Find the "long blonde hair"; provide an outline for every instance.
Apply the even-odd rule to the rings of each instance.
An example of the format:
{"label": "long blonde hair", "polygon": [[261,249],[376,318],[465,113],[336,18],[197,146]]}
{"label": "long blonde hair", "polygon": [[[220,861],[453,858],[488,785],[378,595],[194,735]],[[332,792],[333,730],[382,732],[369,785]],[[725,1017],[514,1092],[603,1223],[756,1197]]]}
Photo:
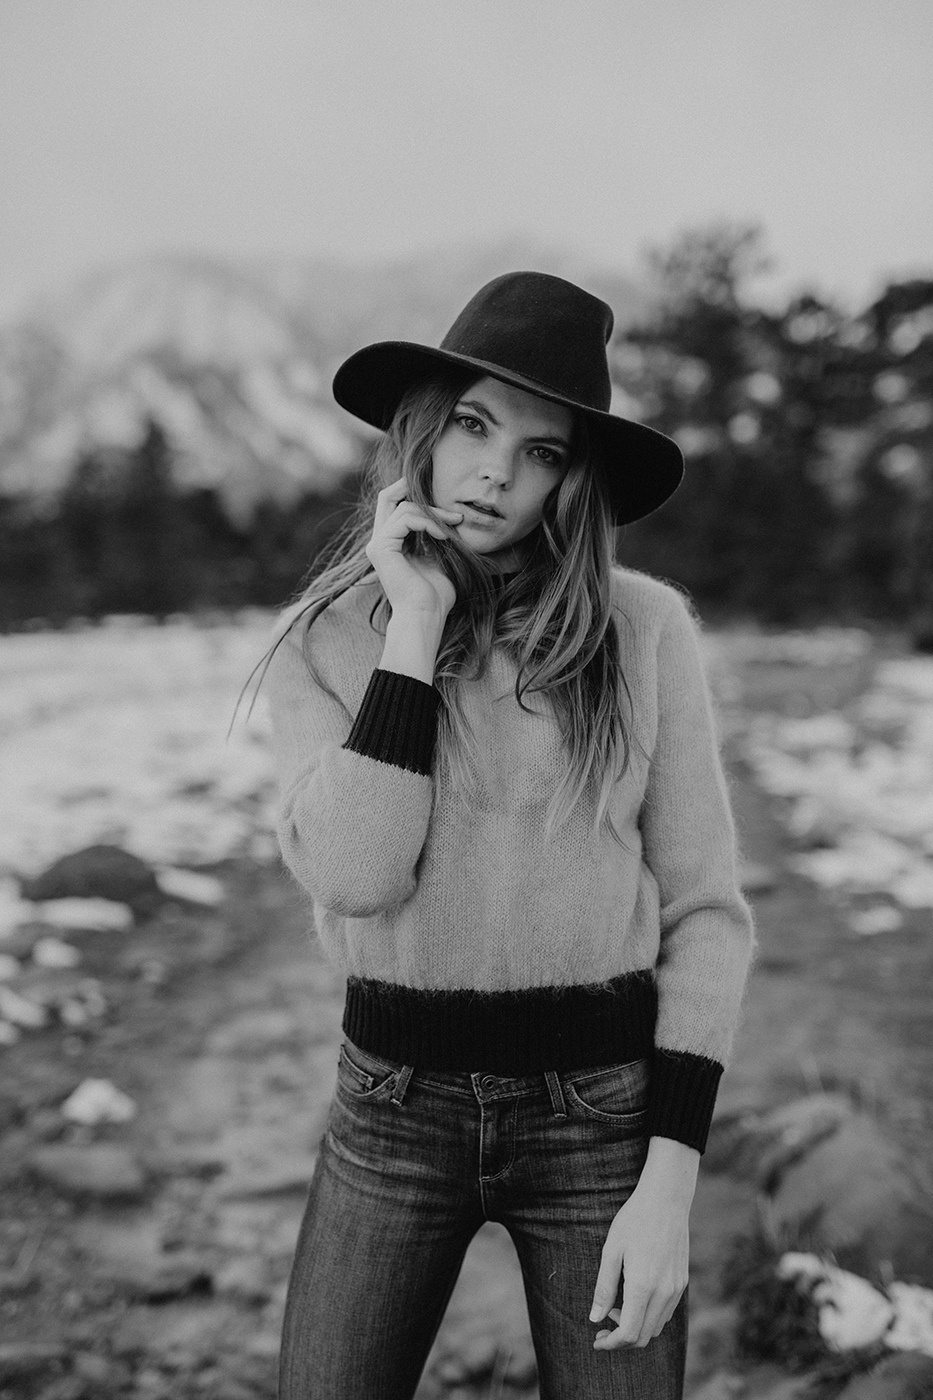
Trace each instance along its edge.
{"label": "long blonde hair", "polygon": [[[525,696],[541,695],[551,704],[568,762],[548,809],[547,832],[563,824],[588,790],[595,795],[594,825],[615,831],[607,814],[613,787],[629,765],[631,700],[622,670],[611,596],[614,528],[599,469],[599,449],[582,414],[576,415],[569,470],[545,502],[542,521],[526,540],[523,567],[502,586],[493,567],[454,538],[439,541],[423,535],[412,536],[412,549],[432,553],[454,583],[457,599],[447,620],[436,662],[435,683],[442,699],[437,754],[454,788],[469,798],[477,742],[465,715],[459,681],[482,676],[493,646],[502,647],[516,665],[515,698],[522,708],[531,712]],[[370,539],[377,492],[403,475],[409,483],[409,499],[431,511],[433,450],[459,399],[478,376],[470,375],[443,374],[409,390],[369,461],[360,507],[288,611],[285,628],[265,659],[266,665],[288,631],[302,621],[302,648],[314,679],[332,694],[315,669],[309,641],[314,622],[333,601],[373,572],[364,548]],[[383,632],[392,610],[382,594],[371,611],[370,625]]]}

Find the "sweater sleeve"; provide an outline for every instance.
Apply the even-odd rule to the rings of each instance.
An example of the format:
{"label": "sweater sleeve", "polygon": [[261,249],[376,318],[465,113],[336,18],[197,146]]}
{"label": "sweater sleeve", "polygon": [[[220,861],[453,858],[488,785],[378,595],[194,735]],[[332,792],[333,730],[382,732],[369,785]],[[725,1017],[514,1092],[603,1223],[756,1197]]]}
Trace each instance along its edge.
{"label": "sweater sleeve", "polygon": [[431,772],[439,699],[436,689],[413,678],[375,669],[352,723],[344,706],[315,681],[302,652],[300,640],[288,632],[274,654],[267,677],[280,796],[277,829],[284,862],[319,905],[341,915],[367,917],[408,900],[417,888],[416,866],[426,838],[433,797]]}
{"label": "sweater sleeve", "polygon": [[671,614],[661,636],[658,654],[658,733],[650,767],[642,823],[645,861],[657,881],[660,900],[660,951],[657,969],[658,1005],[649,1131],[704,1149],[722,1071],[728,1059],[753,945],[752,917],[738,885],[734,829],[696,626],[679,596],[671,595]]}

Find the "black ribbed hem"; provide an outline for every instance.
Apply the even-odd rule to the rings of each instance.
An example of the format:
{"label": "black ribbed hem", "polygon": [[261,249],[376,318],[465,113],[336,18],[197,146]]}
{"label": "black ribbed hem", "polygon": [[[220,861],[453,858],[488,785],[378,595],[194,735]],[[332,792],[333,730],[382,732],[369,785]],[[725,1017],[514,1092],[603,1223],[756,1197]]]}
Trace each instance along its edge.
{"label": "black ribbed hem", "polygon": [[344,748],[391,765],[425,775],[430,775],[437,728],[437,718],[440,696],[434,687],[407,675],[375,669],[371,677],[361,705]]}
{"label": "black ribbed hem", "polygon": [[652,971],[638,971],[616,977],[608,983],[502,992],[477,992],[473,990],[426,991],[374,980],[349,978],[342,1029],[353,1043],[374,1056],[425,1069],[453,1072],[485,1071],[509,1077],[621,1063],[652,1056],[657,1008],[657,991]]}
{"label": "black ribbed hem", "polygon": [[685,1052],[656,1049],[652,1068],[648,1131],[649,1135],[668,1137],[695,1148],[701,1153],[705,1150],[723,1066],[715,1060]]}

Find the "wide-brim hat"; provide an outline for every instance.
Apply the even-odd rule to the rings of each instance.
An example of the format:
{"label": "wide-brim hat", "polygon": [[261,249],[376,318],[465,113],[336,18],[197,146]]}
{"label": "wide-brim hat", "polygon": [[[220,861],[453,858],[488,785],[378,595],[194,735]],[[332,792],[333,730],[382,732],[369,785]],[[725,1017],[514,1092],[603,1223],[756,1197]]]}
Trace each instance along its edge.
{"label": "wide-brim hat", "polygon": [[485,284],[464,308],[438,348],[402,341],[377,342],[354,353],[339,368],[333,382],[334,397],[341,406],[373,427],[387,430],[406,391],[446,367],[475,370],[477,378],[487,375],[583,413],[602,444],[605,480],[615,520],[619,525],[642,518],[664,504],[681,482],[684,466],[681,450],[672,439],[652,428],[610,412],[611,386],[606,348],[613,329],[613,312],[605,302],[566,280],[539,272],[512,272]]}

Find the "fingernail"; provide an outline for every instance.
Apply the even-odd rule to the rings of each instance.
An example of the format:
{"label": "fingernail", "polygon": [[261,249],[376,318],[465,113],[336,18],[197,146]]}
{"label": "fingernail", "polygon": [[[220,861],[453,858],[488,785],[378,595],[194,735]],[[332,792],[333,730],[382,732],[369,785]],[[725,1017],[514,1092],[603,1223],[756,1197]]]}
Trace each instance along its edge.
{"label": "fingernail", "polygon": [[603,1314],[602,1310],[595,1302],[590,1311],[589,1319],[592,1323],[601,1320]]}

